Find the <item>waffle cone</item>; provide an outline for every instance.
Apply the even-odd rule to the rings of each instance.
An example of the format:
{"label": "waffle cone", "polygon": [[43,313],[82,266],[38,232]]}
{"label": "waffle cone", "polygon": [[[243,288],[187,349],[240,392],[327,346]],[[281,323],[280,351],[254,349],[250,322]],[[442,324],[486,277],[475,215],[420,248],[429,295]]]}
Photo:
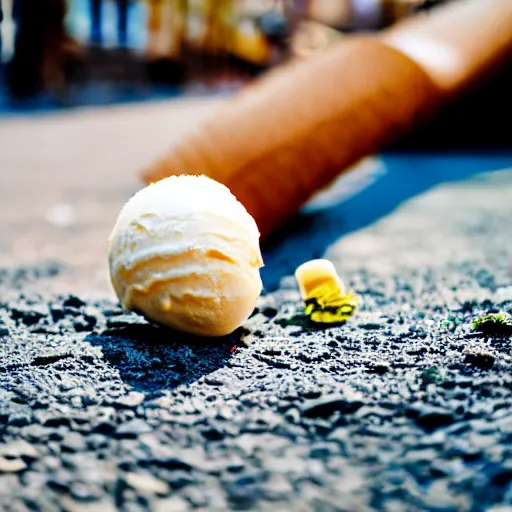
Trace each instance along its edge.
{"label": "waffle cone", "polygon": [[[344,170],[362,158],[377,151],[433,114],[454,91],[475,78],[494,55],[501,54],[512,45],[512,2],[489,0],[497,9],[502,5],[504,25],[497,31],[486,30],[477,53],[458,52],[462,72],[447,75],[444,68],[447,62],[432,60],[432,53],[413,52],[408,56],[403,49],[410,41],[410,37],[401,38],[398,27],[383,36],[348,36],[321,55],[305,61],[296,61],[272,71],[231,99],[211,118],[175,143],[163,157],[144,171],[143,179],[148,183],[176,174],[204,174],[226,185],[254,217],[263,238],[287,220],[313,195],[332,181]],[[470,33],[484,13],[481,0],[468,0],[474,11],[466,16],[460,28],[446,23],[443,11],[425,20],[422,26],[422,43],[429,31],[435,34],[437,43],[443,42],[443,34],[447,34],[452,52],[465,47],[464,41],[475,36]],[[457,8],[467,15],[465,2],[456,2]],[[416,32],[406,23],[404,33],[411,35]],[[447,12],[453,19],[458,19],[452,8]],[[459,37],[453,37],[459,29]]]}

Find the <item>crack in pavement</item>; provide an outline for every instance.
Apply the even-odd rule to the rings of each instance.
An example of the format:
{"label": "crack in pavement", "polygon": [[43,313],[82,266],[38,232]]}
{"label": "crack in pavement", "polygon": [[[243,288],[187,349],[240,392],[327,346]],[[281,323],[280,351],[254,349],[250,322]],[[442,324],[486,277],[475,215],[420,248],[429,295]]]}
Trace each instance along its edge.
{"label": "crack in pavement", "polygon": [[32,366],[47,366],[55,363],[64,359],[71,358],[75,355],[68,353],[65,354],[61,354],[49,356],[42,356],[34,358],[32,361],[24,363],[16,363],[0,367],[0,373],[5,373]]}

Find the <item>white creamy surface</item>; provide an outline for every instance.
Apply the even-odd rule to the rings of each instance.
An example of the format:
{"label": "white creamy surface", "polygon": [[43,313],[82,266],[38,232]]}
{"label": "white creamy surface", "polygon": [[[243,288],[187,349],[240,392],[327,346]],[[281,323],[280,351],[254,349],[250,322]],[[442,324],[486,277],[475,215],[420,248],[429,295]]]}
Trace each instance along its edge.
{"label": "white creamy surface", "polygon": [[[137,309],[150,319],[186,330],[182,322],[202,325],[199,329],[203,334],[206,325],[214,319],[213,312],[217,306],[221,315],[233,314],[233,321],[227,323],[238,323],[249,315],[262,288],[259,269],[262,265],[258,230],[254,220],[226,187],[206,177],[180,176],[168,178],[147,187],[133,196],[121,211],[109,241],[109,264],[112,283],[120,300],[127,309]],[[185,313],[189,318],[175,318]]]}

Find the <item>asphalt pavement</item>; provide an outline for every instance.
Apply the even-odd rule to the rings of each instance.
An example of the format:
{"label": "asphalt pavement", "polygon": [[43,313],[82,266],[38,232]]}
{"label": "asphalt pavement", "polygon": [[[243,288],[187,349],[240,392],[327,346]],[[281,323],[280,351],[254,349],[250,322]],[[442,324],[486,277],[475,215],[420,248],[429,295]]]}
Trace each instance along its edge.
{"label": "asphalt pavement", "polygon": [[[166,147],[170,139],[220,105],[222,101],[204,99],[82,110],[3,120],[0,133],[0,507],[4,511],[174,511],[197,510],[332,511],[512,511],[512,363],[510,338],[473,332],[470,322],[482,314],[512,310],[512,154],[385,154],[380,161],[385,173],[359,194],[337,205],[298,217],[264,246],[264,292],[253,315],[239,331],[219,340],[204,340],[150,325],[136,315],[121,311],[107,279],[106,238],[123,203],[141,186],[136,172]],[[348,324],[328,328],[311,325],[302,314],[302,305],[292,274],[297,265],[315,256],[333,260],[343,280],[362,298],[359,312]]]}

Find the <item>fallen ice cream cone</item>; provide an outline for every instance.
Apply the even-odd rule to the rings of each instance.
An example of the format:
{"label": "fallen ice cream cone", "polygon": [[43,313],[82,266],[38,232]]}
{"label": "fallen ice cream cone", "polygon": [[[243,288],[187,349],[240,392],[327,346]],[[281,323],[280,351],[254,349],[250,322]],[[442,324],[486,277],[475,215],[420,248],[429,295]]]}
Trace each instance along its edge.
{"label": "fallen ice cream cone", "polygon": [[163,157],[143,171],[143,178],[147,184],[172,175],[186,174],[206,175],[226,185],[254,217],[263,238],[289,218],[318,190],[328,185],[340,173],[363,157],[376,152],[432,115],[448,100],[501,60],[512,46],[512,2],[500,0],[468,0],[436,9],[433,13],[396,26],[377,36],[348,36],[317,57],[304,61],[295,61],[272,71],[231,99],[211,118],[176,142]]}

